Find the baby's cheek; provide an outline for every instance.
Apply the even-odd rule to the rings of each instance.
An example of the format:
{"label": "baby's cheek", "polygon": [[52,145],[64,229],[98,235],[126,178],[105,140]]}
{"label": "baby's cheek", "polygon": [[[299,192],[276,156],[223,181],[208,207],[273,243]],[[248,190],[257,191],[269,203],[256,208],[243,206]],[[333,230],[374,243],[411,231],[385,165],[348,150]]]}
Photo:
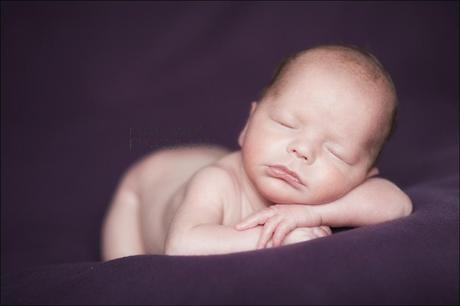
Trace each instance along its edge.
{"label": "baby's cheek", "polygon": [[347,183],[347,179],[343,173],[336,169],[328,169],[320,172],[320,173],[313,183],[316,190],[315,192],[322,202],[327,202],[335,200],[340,197],[347,192],[349,188]]}
{"label": "baby's cheek", "polygon": [[266,129],[261,128],[260,130],[252,130],[249,134],[246,141],[245,146],[245,151],[252,156],[264,159],[269,159],[264,162],[269,162],[271,158],[273,158],[276,152],[284,152],[283,148],[280,147],[280,144],[283,144],[279,136],[271,133]]}

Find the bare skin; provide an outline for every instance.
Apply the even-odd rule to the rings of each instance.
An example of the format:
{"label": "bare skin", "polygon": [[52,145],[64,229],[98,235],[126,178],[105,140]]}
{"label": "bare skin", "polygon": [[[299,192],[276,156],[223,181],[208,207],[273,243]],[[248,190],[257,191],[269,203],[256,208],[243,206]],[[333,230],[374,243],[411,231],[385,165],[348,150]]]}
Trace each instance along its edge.
{"label": "bare skin", "polygon": [[[375,154],[375,136],[381,132],[388,109],[388,96],[385,84],[357,78],[342,65],[335,64],[334,54],[320,51],[318,59],[311,55],[289,75],[281,90],[259,102],[252,102],[249,118],[238,139],[241,150],[232,152],[220,147],[210,146],[183,147],[155,152],[132,167],[121,181],[105,219],[102,234],[102,256],[104,260],[139,254],[193,255],[221,254],[289,244],[331,235],[330,226],[361,226],[383,222],[409,215],[412,209],[411,201],[400,189],[388,180],[374,177],[378,170],[372,167]],[[273,165],[286,166],[294,175],[279,174]]]}
{"label": "bare skin", "polygon": [[[263,232],[262,226],[241,232],[233,227],[241,221],[272,204],[263,199],[254,195],[248,196],[242,191],[245,178],[241,178],[241,151],[231,152],[221,147],[199,145],[165,150],[153,153],[136,164],[130,169],[120,183],[105,220],[102,233],[102,256],[104,261],[121,257],[146,254],[176,254],[175,248],[166,249],[168,236],[181,235],[180,233],[198,224],[212,223],[221,225],[223,231],[210,240],[217,244],[220,241],[225,243],[216,249],[212,244],[202,247],[202,251],[178,252],[178,254],[218,254],[256,249],[258,241]],[[320,226],[300,227],[285,238],[283,245],[324,237],[331,234],[329,226]],[[203,189],[197,186],[190,190],[189,196],[192,200],[195,196],[201,198],[212,197],[220,193],[222,197],[216,197],[215,205],[199,205],[185,201],[185,196],[190,185],[197,181],[204,182],[207,188]],[[198,238],[195,246],[200,247]],[[220,177],[225,179],[216,179],[216,174]],[[397,218],[397,214],[389,218]],[[226,241],[225,234],[229,237]],[[209,190],[214,191],[210,195]],[[333,225],[342,226],[338,223]]]}
{"label": "bare skin", "polygon": [[[105,219],[102,233],[103,237],[102,256],[105,261],[126,256],[148,254],[165,254],[166,239],[169,231],[173,232],[182,230],[188,227],[187,223],[193,224],[196,218],[203,214],[198,211],[191,217],[188,207],[180,209],[184,204],[184,200],[187,190],[194,181],[203,181],[202,176],[207,177],[206,182],[207,188],[195,195],[204,198],[213,194],[207,194],[207,190],[212,190],[223,195],[222,200],[216,199],[214,207],[219,212],[214,215],[209,212],[209,217],[236,234],[240,233],[232,227],[246,217],[270,205],[263,198],[257,197],[248,198],[241,190],[241,151],[231,152],[223,147],[203,145],[172,148],[155,152],[141,160],[130,169],[121,181]],[[327,226],[301,230],[292,234],[291,240],[286,240],[285,244],[308,240],[329,235],[331,231]],[[257,241],[263,228],[259,228],[250,235],[241,238],[241,245],[235,246],[231,241],[227,241],[228,252],[255,249]],[[215,174],[227,177],[223,180],[215,179]],[[187,214],[187,221],[181,216]],[[202,178],[195,178],[198,173]],[[207,212],[207,208],[200,212]],[[211,251],[205,253],[211,255]],[[175,216],[177,220],[173,223]]]}
{"label": "bare skin", "polygon": [[132,255],[149,254],[163,254],[166,236],[173,217],[182,200],[187,183],[197,170],[210,164],[229,153],[227,149],[217,146],[197,145],[159,150],[145,157],[130,168],[120,182],[104,221],[102,236],[102,256],[105,260]]}

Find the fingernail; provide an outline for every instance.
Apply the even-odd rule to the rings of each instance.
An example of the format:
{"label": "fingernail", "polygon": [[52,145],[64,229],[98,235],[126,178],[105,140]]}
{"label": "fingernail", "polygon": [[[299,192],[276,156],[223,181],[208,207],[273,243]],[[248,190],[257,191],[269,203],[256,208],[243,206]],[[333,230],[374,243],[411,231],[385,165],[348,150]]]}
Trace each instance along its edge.
{"label": "fingernail", "polygon": [[317,237],[319,236],[323,236],[324,234],[320,229],[316,228],[315,229],[314,227],[313,232]]}

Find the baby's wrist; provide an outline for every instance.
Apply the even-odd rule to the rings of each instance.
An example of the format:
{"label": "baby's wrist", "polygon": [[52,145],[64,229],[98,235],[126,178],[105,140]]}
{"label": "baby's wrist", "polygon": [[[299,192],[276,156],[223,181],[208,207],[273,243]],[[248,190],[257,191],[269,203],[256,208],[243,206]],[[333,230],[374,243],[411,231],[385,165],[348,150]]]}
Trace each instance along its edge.
{"label": "baby's wrist", "polygon": [[319,225],[317,226],[322,226],[326,224],[323,223],[323,219],[321,214],[319,213],[317,213],[317,214],[319,221]]}
{"label": "baby's wrist", "polygon": [[323,218],[321,214],[314,206],[307,205],[305,206],[306,210],[306,213],[307,221],[305,225],[307,227],[312,227],[325,225],[323,223]]}

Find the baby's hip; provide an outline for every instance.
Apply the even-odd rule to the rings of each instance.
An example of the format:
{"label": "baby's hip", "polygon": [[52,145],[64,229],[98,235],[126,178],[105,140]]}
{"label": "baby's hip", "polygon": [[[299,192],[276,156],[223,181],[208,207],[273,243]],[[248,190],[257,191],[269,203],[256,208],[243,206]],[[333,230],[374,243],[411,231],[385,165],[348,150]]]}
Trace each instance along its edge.
{"label": "baby's hip", "polygon": [[189,145],[178,147],[161,149],[146,156],[132,166],[127,172],[124,179],[125,185],[129,185],[131,190],[135,191],[143,204],[150,205],[160,205],[167,202],[199,169],[212,163],[230,152],[222,147],[206,145]]}
{"label": "baby's hip", "polygon": [[223,147],[218,146],[195,144],[197,145],[188,145],[164,148],[153,152],[143,158],[132,167],[129,174],[135,177],[138,185],[146,184],[151,186],[152,181],[158,182],[158,180],[171,182],[176,180],[178,181],[182,180],[200,168],[209,164],[231,152]]}

